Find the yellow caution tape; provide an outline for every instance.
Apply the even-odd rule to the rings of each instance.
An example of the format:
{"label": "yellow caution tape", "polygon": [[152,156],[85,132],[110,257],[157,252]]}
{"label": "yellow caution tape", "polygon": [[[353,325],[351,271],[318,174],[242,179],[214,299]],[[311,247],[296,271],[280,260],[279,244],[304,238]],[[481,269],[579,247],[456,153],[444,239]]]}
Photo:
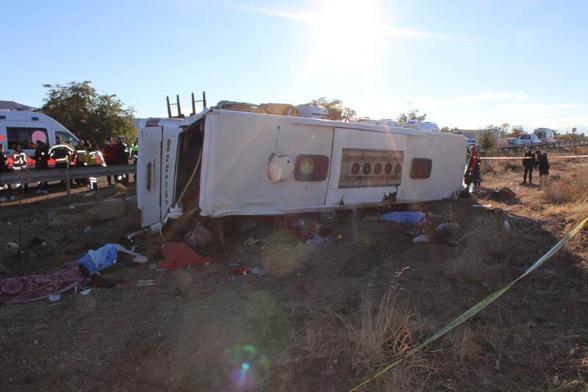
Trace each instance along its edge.
{"label": "yellow caution tape", "polygon": [[[500,157],[496,156],[497,157],[479,157],[480,160],[510,160],[531,159],[535,159],[534,157],[514,156],[504,156]],[[548,160],[557,159],[571,159],[584,158],[588,158],[588,155],[554,155],[547,157],[550,159]]]}
{"label": "yellow caution tape", "polygon": [[364,386],[378,378],[404,361],[428,346],[435,341],[461,324],[474,316],[501,296],[519,281],[532,272],[553,256],[588,223],[588,217],[583,220],[569,232],[545,254],[532,265],[521,275],[506,286],[494,292],[470,308],[430,337],[420,344],[412,349],[399,359],[378,371],[351,389],[350,392],[356,392],[363,388]]}

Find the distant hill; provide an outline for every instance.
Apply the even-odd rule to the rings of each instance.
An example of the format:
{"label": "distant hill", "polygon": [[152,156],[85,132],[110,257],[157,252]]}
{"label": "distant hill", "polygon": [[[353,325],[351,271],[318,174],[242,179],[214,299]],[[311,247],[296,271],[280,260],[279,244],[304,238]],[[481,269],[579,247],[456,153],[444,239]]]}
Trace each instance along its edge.
{"label": "distant hill", "polygon": [[0,100],[0,110],[7,110],[28,111],[33,111],[37,110],[37,108],[22,104],[12,101],[8,101]]}

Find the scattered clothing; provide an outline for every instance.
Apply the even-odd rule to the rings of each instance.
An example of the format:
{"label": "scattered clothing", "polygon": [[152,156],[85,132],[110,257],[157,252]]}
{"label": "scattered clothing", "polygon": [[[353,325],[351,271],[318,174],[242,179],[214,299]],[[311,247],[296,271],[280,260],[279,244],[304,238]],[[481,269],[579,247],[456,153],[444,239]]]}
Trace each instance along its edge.
{"label": "scattered clothing", "polygon": [[191,247],[182,242],[169,242],[163,244],[161,251],[164,257],[163,261],[159,263],[159,268],[170,270],[176,270],[185,268],[194,265],[205,265],[210,263],[212,259],[198,255]]}
{"label": "scattered clothing", "polygon": [[382,221],[394,222],[399,223],[420,224],[426,222],[426,214],[422,212],[414,211],[398,211],[394,212],[390,212],[382,215],[380,217],[381,222]]}
{"label": "scattered clothing", "polygon": [[78,264],[86,269],[90,275],[96,274],[112,266],[117,262],[118,252],[125,253],[134,256],[134,261],[141,263],[147,261],[145,257],[138,253],[129,250],[118,244],[107,244],[102,247],[95,250],[91,250],[84,256],[78,260]]}
{"label": "scattered clothing", "polygon": [[69,290],[77,286],[82,286],[87,282],[87,278],[83,276],[82,272],[77,265],[73,265],[61,270],[48,274],[39,274],[27,276],[0,279],[0,303],[5,304],[13,304],[29,302],[44,299],[54,294],[58,294]]}

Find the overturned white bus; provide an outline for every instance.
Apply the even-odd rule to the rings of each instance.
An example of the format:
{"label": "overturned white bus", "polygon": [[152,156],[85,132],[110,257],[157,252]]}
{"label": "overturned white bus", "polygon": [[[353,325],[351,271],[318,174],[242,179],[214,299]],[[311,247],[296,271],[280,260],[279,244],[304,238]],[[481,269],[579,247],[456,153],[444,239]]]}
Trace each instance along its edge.
{"label": "overturned white bus", "polygon": [[460,135],[361,122],[344,122],[287,115],[276,115],[213,108],[184,119],[150,119],[140,128],[137,173],[137,198],[144,227],[158,225],[169,216],[196,209],[200,215],[214,218],[232,215],[269,215],[343,208],[426,201],[448,198],[461,189],[466,158],[466,138]]}

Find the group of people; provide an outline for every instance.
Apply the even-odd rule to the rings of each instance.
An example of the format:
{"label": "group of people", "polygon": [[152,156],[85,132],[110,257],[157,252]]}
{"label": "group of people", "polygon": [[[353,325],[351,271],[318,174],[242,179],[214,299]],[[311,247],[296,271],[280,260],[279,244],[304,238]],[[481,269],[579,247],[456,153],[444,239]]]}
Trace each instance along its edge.
{"label": "group of people", "polygon": [[[103,156],[105,161],[107,165],[128,164],[130,156],[130,150],[128,146],[125,141],[125,138],[121,136],[122,137],[111,137],[109,141],[106,144],[102,151]],[[122,181],[125,185],[128,184],[128,175],[122,175]],[[112,185],[112,180],[111,176],[107,176],[108,185]]]}
{"label": "group of people", "polygon": [[[72,161],[72,155],[76,152],[78,164],[82,161],[81,156],[87,156],[89,152],[100,151],[88,140],[80,139],[77,146],[71,146],[63,141],[59,136],[56,136],[56,146],[61,145],[65,148],[55,150],[50,157],[49,149],[49,145],[41,140],[36,141],[35,146],[35,150],[33,158],[35,162],[34,167],[37,169],[48,169],[50,158],[56,159],[56,167],[61,167]],[[136,160],[136,155],[132,152],[137,150],[136,146],[129,147],[126,143],[124,137],[111,137],[105,144],[104,148],[101,150],[104,161],[107,165],[125,164],[129,164],[129,159]],[[0,142],[0,172],[15,171],[26,170],[29,166],[29,158],[26,153],[18,143],[13,146],[13,153],[9,156],[5,150],[4,145]],[[43,182],[39,184],[37,193],[47,193],[47,183]],[[121,180],[124,184],[128,184],[128,176],[124,175]],[[27,190],[29,185],[26,184],[21,184],[17,186]],[[10,186],[0,184],[0,189],[9,188]],[[112,178],[107,176],[108,184],[112,185]],[[9,165],[9,157],[12,161],[12,165]]]}
{"label": "group of people", "polygon": [[533,174],[533,170],[538,168],[539,172],[540,184],[543,184],[546,180],[549,174],[550,167],[548,157],[546,152],[542,152],[539,150],[533,151],[530,149],[525,152],[522,162],[524,170],[523,180],[523,184],[527,184],[527,177],[529,182],[529,184],[533,184],[532,180]]}
{"label": "group of people", "polygon": [[[47,144],[40,140],[36,141],[36,147],[34,157],[35,163],[35,167],[39,169],[45,169],[48,167],[49,153],[49,148]],[[14,151],[11,157],[12,159],[12,171],[18,171],[25,170],[28,166],[28,157],[19,144],[14,145]],[[8,156],[4,149],[4,145],[0,143],[0,172],[5,172],[10,170],[8,162]],[[39,193],[41,192],[46,193],[47,182],[42,182],[39,187]],[[28,189],[28,184],[20,184],[24,189]],[[10,185],[3,185],[5,186],[0,186],[0,188],[10,188]]]}

